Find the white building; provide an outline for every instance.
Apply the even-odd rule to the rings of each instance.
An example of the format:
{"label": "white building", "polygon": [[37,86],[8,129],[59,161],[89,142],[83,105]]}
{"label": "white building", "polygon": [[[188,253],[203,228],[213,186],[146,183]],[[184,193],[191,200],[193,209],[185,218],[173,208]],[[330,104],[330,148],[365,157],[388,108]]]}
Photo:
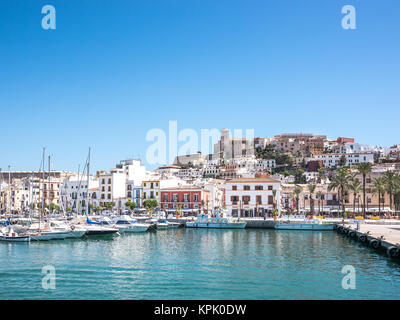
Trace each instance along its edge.
{"label": "white building", "polygon": [[345,156],[346,161],[345,165],[348,166],[354,165],[358,165],[359,163],[363,163],[368,162],[372,164],[374,163],[374,154],[372,153],[352,153],[348,154],[344,153],[331,153],[327,154],[321,154],[313,155],[312,158],[314,160],[319,160],[323,162],[324,167],[334,167],[338,166],[343,155],[344,156]]}
{"label": "white building", "polygon": [[[76,213],[81,213],[86,210],[87,192],[87,176],[83,175],[77,175],[66,178],[60,186],[60,206],[64,211],[71,210]],[[90,176],[89,179],[89,204],[91,204],[95,207],[99,206],[100,202],[99,197],[99,181],[96,177]]]}
{"label": "white building", "polygon": [[[225,184],[225,201],[226,209],[234,216],[248,216],[246,217],[262,216],[266,213],[271,211],[275,208],[280,213],[281,208],[280,207],[281,200],[280,199],[280,190],[281,182],[279,181],[268,178],[243,178],[227,181]],[[274,196],[274,191],[277,194]]]}

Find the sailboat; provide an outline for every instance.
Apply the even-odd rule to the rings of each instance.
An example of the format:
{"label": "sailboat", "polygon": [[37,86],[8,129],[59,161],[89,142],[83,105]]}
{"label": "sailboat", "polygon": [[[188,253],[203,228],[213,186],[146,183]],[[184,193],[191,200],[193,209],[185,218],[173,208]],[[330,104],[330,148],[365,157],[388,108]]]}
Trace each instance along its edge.
{"label": "sailboat", "polygon": [[[42,223],[42,216],[44,212],[44,208],[45,202],[44,200],[45,196],[45,187],[44,189],[45,181],[45,172],[44,168],[45,162],[45,148],[43,148],[42,165],[41,164],[42,170],[43,189],[42,206],[41,211],[39,215],[39,222],[31,225],[28,229],[26,233],[30,236],[31,240],[40,241],[57,240],[61,240],[66,239],[69,235],[69,231],[67,230],[58,231],[51,228],[48,224]],[[48,177],[49,181],[49,191],[50,189],[50,180],[51,174],[50,176],[51,171],[50,164],[50,155],[48,159],[49,169]]]}
{"label": "sailboat", "polygon": [[111,227],[107,227],[98,222],[91,221],[89,217],[89,194],[90,172],[90,160],[91,150],[89,147],[89,150],[87,162],[87,175],[86,198],[86,214],[87,218],[85,228],[87,229],[86,234],[87,236],[112,235],[119,235],[118,229]]}
{"label": "sailboat", "polygon": [[2,228],[4,229],[0,231],[0,241],[15,242],[29,242],[30,240],[30,236],[28,235],[21,235],[17,233],[11,228],[9,226],[8,230],[3,230],[7,228]]}

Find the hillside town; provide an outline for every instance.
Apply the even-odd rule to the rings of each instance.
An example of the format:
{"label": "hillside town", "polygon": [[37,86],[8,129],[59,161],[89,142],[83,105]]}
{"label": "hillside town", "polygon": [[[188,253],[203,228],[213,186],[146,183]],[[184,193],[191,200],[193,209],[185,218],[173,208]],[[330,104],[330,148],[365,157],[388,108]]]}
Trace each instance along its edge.
{"label": "hillside town", "polygon": [[85,215],[88,207],[90,215],[106,211],[115,212],[157,210],[185,216],[196,215],[201,212],[210,213],[217,209],[225,209],[234,217],[271,217],[283,214],[307,214],[334,217],[377,216],[394,217],[400,212],[400,145],[381,147],[357,143],[354,138],[339,137],[332,140],[323,135],[286,133],[267,138],[257,137],[250,141],[244,138],[232,138],[228,129],[222,129],[220,140],[214,146],[212,154],[195,153],[177,156],[173,163],[161,166],[154,170],[148,171],[140,159],[122,160],[111,169],[98,171],[89,177],[84,170],[78,173],[59,171],[21,171],[1,170],[0,175],[0,213],[22,213],[34,210],[41,210],[44,202],[43,212],[61,212]]}

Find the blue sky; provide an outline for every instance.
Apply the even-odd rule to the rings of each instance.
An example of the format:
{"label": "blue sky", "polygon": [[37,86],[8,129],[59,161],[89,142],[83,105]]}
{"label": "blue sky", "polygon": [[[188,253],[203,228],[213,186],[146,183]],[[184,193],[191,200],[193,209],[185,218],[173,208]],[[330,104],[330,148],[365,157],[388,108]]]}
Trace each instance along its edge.
{"label": "blue sky", "polygon": [[[0,93],[1,139],[0,168],[6,169],[9,164],[16,170],[38,170],[43,145],[52,156],[55,169],[74,170],[85,161],[88,147],[92,148],[92,165],[94,169],[110,169],[121,159],[140,156],[143,160],[150,143],[145,140],[146,134],[152,128],[168,129],[168,120],[178,120],[178,129],[191,128],[195,130],[217,128],[241,129],[254,128],[256,136],[271,136],[284,132],[310,132],[334,138],[341,136],[355,137],[358,142],[386,146],[400,143],[398,130],[400,115],[400,41],[400,2],[396,0],[329,1],[313,0],[210,0],[46,1],[4,0],[0,3]],[[357,30],[344,30],[341,26],[341,7],[347,4],[354,5],[357,11]],[[42,30],[41,25],[41,7],[51,3],[56,9],[56,30]]]}

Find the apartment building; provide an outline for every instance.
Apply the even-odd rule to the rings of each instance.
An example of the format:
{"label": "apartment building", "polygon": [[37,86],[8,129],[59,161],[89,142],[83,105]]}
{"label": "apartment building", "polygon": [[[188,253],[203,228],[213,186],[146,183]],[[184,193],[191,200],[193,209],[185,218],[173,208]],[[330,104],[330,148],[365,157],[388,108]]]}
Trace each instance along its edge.
{"label": "apartment building", "polygon": [[352,153],[348,154],[344,153],[329,153],[327,154],[321,154],[313,155],[311,159],[322,161],[324,167],[334,167],[338,166],[342,157],[344,156],[346,161],[345,164],[347,166],[357,165],[360,163],[364,163],[368,162],[372,164],[374,163],[374,153]]}
{"label": "apartment building", "polygon": [[253,217],[262,216],[266,213],[271,212],[275,207],[280,213],[280,192],[281,182],[270,178],[241,178],[228,181],[225,184],[225,204],[228,211],[232,213],[232,216],[249,217]]}
{"label": "apartment building", "polygon": [[100,206],[99,178],[91,176],[89,178],[89,190],[87,190],[88,186],[87,176],[83,175],[76,175],[68,178],[64,180],[60,187],[60,207],[67,211],[71,210],[73,212],[81,214],[85,211],[86,212],[87,203],[86,203],[89,198],[89,203],[95,207]]}
{"label": "apartment building", "polygon": [[198,213],[202,209],[207,213],[208,211],[213,209],[210,200],[210,192],[209,190],[199,186],[180,186],[178,187],[163,188],[161,191],[161,196],[160,205],[161,209],[167,212],[169,211],[174,212],[179,208],[183,213],[190,214],[190,213],[194,214]]}
{"label": "apartment building", "polygon": [[160,202],[161,189],[172,187],[182,186],[188,184],[183,180],[176,178],[171,177],[167,179],[157,179],[157,178],[150,180],[144,180],[142,183],[143,197],[143,201],[144,201],[148,199],[154,199],[158,201],[159,204]]}

